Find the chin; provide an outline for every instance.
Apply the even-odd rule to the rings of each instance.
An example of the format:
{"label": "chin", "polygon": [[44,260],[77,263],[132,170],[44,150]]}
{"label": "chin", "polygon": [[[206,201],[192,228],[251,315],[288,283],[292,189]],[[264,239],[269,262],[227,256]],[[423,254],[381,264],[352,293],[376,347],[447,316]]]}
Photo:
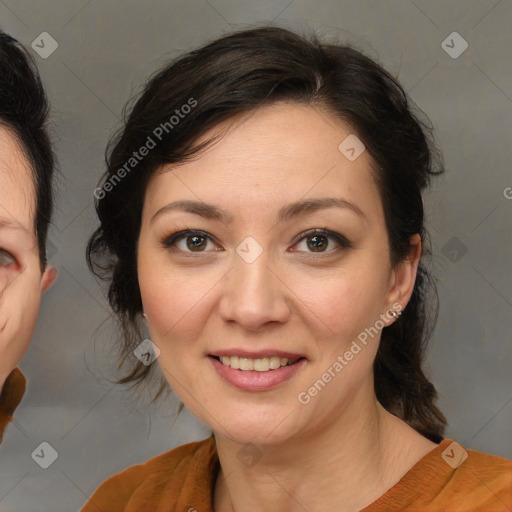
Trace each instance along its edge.
{"label": "chin", "polygon": [[[215,424],[210,426],[217,436],[224,437],[235,443],[242,445],[250,444],[259,445],[277,445],[285,442],[296,435],[299,431],[304,429],[293,420],[293,414],[286,413],[282,414],[283,409],[281,407],[278,411],[268,412],[261,411],[261,413],[256,415],[250,411],[237,417],[241,411],[230,413],[222,418]],[[219,423],[223,427],[219,429]]]}

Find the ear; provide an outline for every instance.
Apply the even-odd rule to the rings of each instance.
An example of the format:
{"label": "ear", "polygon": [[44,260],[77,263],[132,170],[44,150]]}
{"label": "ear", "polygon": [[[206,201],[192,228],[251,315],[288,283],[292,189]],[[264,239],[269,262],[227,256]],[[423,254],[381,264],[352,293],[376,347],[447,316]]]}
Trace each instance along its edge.
{"label": "ear", "polygon": [[41,279],[41,292],[43,292],[50,288],[56,280],[58,276],[58,270],[50,265],[47,265]]}
{"label": "ear", "polygon": [[386,299],[386,305],[388,309],[398,309],[396,305],[400,305],[400,310],[404,309],[409,301],[414,289],[418,267],[422,251],[422,244],[420,234],[414,234],[410,240],[410,250],[407,258],[403,261],[398,263],[391,273],[390,286]]}

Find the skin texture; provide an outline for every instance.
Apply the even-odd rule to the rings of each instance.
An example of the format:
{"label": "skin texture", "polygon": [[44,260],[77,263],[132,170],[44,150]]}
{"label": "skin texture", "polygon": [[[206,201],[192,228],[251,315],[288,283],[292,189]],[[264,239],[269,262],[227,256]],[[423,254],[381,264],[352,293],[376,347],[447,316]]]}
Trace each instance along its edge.
{"label": "skin texture", "polygon": [[[372,365],[378,346],[379,333],[305,406],[296,399],[300,392],[307,391],[367,327],[372,326],[397,303],[404,309],[412,293],[421,249],[419,236],[413,237],[410,258],[392,269],[381,200],[371,172],[372,160],[367,151],[351,162],[337,148],[352,131],[345,123],[312,106],[281,103],[267,106],[213,129],[205,138],[228,129],[228,133],[193,162],[167,166],[153,176],[146,191],[138,249],[138,275],[143,303],[152,339],[161,351],[158,362],[167,380],[190,411],[214,430],[222,468],[215,492],[215,510],[338,510],[341,499],[345,510],[358,510],[378,498],[423,456],[436,446],[386,411],[376,401],[373,385]],[[220,378],[207,354],[234,348],[249,350],[274,349],[302,354],[308,360],[292,378],[269,391],[242,391]],[[332,207],[306,213],[279,223],[276,214],[283,207],[298,200],[330,197],[341,198],[356,205],[363,216],[348,208]],[[155,215],[160,209],[175,200],[199,200],[225,210],[233,219],[225,222],[174,209]],[[331,238],[323,252],[317,252],[301,235],[310,228],[327,229],[344,235],[352,245],[346,249]],[[199,253],[184,238],[167,248],[162,242],[172,234],[185,228],[201,230],[211,236]],[[264,252],[250,264],[236,253],[237,247],[248,236],[254,237]],[[246,442],[257,446],[258,463],[249,468],[236,456]],[[384,326],[395,320],[389,314]]]}
{"label": "skin texture", "polygon": [[35,326],[42,293],[51,286],[57,276],[56,270],[48,266],[42,273],[34,227],[35,197],[35,187],[31,168],[16,138],[11,131],[0,124],[0,390],[11,371],[16,367],[28,348]]}

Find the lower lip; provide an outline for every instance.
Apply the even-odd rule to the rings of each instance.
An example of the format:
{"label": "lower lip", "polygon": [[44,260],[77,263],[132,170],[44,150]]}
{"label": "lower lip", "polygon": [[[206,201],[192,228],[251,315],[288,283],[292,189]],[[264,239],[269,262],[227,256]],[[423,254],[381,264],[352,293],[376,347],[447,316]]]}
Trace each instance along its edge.
{"label": "lower lip", "polygon": [[306,359],[302,359],[292,365],[281,367],[279,369],[263,372],[247,370],[248,371],[234,369],[229,366],[223,364],[212,356],[209,357],[214,367],[221,377],[234,386],[240,389],[248,391],[264,391],[272,389],[291,378],[306,362]]}

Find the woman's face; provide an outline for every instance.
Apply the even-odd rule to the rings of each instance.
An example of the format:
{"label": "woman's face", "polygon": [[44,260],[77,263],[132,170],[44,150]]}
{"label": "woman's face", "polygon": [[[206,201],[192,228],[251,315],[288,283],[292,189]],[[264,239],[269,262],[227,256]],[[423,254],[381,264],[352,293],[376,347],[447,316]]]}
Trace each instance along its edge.
{"label": "woman's face", "polygon": [[[372,367],[382,327],[394,321],[388,310],[405,306],[413,288],[417,258],[392,269],[381,199],[371,173],[372,161],[367,151],[358,154],[353,137],[340,145],[352,132],[347,125],[310,106],[282,103],[254,111],[198,159],[180,166],[170,165],[152,177],[146,191],[138,249],[138,280],[153,343],[161,350],[158,361],[167,380],[188,409],[218,433],[240,443],[274,443],[311,434],[337,421],[374,400]],[[281,368],[284,358],[296,363]],[[220,126],[208,133],[207,138],[226,126]]]}
{"label": "woman's face", "polygon": [[51,285],[56,276],[55,271],[49,267],[42,273],[34,228],[35,190],[31,167],[23,153],[16,138],[10,130],[0,124],[0,389],[10,372],[17,366],[28,346],[34,330],[42,292]]}

